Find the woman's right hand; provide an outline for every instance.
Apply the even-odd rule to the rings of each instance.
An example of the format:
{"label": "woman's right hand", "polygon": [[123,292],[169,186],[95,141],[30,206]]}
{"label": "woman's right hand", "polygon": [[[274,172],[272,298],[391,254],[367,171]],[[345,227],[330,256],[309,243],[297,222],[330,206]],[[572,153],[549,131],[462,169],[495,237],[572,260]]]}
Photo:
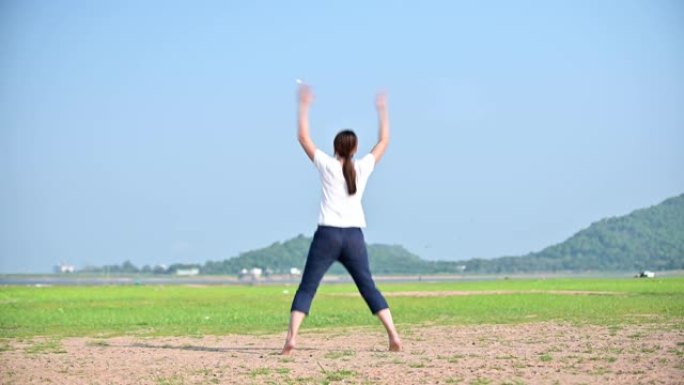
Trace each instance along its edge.
{"label": "woman's right hand", "polygon": [[378,141],[371,151],[377,163],[382,157],[389,143],[389,120],[387,108],[387,96],[384,91],[377,94],[375,103],[378,115],[379,128],[378,131]]}
{"label": "woman's right hand", "polygon": [[386,110],[387,106],[387,96],[386,92],[382,91],[381,91],[377,93],[375,102],[376,106],[377,111],[382,111]]}
{"label": "woman's right hand", "polygon": [[303,107],[307,107],[311,105],[313,101],[313,94],[310,86],[306,84],[301,84],[299,87],[298,93],[299,101],[299,105]]}
{"label": "woman's right hand", "polygon": [[310,87],[305,84],[300,84],[298,91],[299,106],[298,113],[298,139],[302,147],[309,158],[313,160],[315,155],[316,147],[309,134],[309,127],[308,110],[313,100],[313,95]]}

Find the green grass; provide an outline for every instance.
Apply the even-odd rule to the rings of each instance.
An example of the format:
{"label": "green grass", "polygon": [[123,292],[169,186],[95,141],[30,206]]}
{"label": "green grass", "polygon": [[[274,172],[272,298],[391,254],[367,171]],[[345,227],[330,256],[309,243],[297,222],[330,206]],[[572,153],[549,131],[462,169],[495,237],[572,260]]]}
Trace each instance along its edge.
{"label": "green grass", "polygon": [[354,357],[356,354],[356,352],[352,350],[345,350],[341,351],[335,351],[329,352],[324,355],[325,358],[330,359],[334,359],[332,360],[339,359],[345,357],[349,358],[350,357]]}
{"label": "green grass", "polygon": [[548,362],[553,360],[552,356],[547,353],[545,353],[540,355],[540,360],[543,362]]}
{"label": "green grass", "polygon": [[95,340],[87,342],[86,346],[101,347],[106,347],[110,346],[108,342],[105,340]]}
{"label": "green grass", "polygon": [[249,373],[250,376],[254,377],[258,376],[262,376],[269,375],[270,374],[272,370],[269,368],[258,368],[251,370]]}
{"label": "green grass", "polygon": [[[178,286],[73,286],[69,287],[0,287],[0,337],[65,336],[107,337],[117,335],[157,336],[162,335],[222,335],[232,333],[260,334],[285,331],[291,302],[296,286],[214,286],[200,287]],[[548,321],[584,324],[605,325],[615,331],[622,324],[653,322],[684,326],[684,277],[655,279],[516,279],[475,282],[380,284],[380,289],[386,294],[396,321],[399,325],[420,324],[462,325],[489,323],[518,323]],[[378,326],[359,295],[347,296],[338,294],[357,293],[353,284],[322,285],[303,328]],[[520,293],[504,294],[481,294],[469,296],[392,296],[392,292],[415,291],[511,291]],[[549,293],[549,291],[574,290],[620,293],[618,295],[568,295]]]}
{"label": "green grass", "polygon": [[480,378],[478,377],[477,379],[469,383],[472,385],[487,385],[492,384],[492,381],[486,378]]}
{"label": "green grass", "polygon": [[0,340],[0,353],[13,350],[11,346],[7,340]]}
{"label": "green grass", "polygon": [[155,383],[158,385],[184,385],[185,383],[183,379],[179,376],[175,375],[176,376],[166,377],[157,377]]}
{"label": "green grass", "polygon": [[330,384],[334,382],[344,381],[345,379],[350,378],[356,376],[356,372],[348,370],[342,370],[332,371],[328,371],[324,372],[324,378],[321,382],[322,385],[326,385]]}
{"label": "green grass", "polygon": [[47,341],[34,343],[34,344],[25,349],[26,352],[31,354],[50,353],[66,353],[62,346],[60,341],[56,339],[52,339]]}

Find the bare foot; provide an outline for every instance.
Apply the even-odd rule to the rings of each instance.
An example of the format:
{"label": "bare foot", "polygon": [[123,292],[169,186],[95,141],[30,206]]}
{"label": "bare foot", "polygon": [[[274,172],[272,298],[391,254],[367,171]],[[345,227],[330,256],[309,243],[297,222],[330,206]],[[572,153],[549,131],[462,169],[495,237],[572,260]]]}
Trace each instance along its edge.
{"label": "bare foot", "polygon": [[284,346],[282,352],[281,350],[281,355],[290,355],[293,350],[294,350],[295,346],[295,341],[293,340],[286,340],[286,342]]}
{"label": "bare foot", "polygon": [[401,341],[399,337],[393,337],[395,338],[390,338],[389,345],[389,351],[394,352],[399,352],[403,350],[403,346]]}

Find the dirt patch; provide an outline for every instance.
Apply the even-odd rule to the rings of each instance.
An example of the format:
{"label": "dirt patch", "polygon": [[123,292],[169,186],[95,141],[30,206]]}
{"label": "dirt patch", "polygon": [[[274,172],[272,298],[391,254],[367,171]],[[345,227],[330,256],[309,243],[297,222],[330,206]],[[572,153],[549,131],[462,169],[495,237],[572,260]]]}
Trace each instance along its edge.
{"label": "dirt patch", "polygon": [[[507,290],[488,290],[484,291],[408,291],[382,292],[385,297],[437,297],[460,296],[489,295],[504,295],[527,294],[541,294],[564,295],[613,295],[617,296],[626,294],[622,292],[600,291],[557,290],[527,290],[523,291]],[[334,294],[325,294],[332,296],[358,297],[358,293],[336,293]]]}
{"label": "dirt patch", "polygon": [[386,353],[386,340],[380,328],[362,328],[318,331],[302,330],[298,350],[290,357],[278,356],[285,334],[261,336],[221,336],[157,338],[120,337],[103,339],[89,338],[6,340],[0,341],[0,384],[152,384],[156,385],[211,384],[536,384],[684,384],[684,331],[675,325],[636,325],[609,327],[561,325],[550,323],[516,325],[400,327],[406,350],[400,353]]}

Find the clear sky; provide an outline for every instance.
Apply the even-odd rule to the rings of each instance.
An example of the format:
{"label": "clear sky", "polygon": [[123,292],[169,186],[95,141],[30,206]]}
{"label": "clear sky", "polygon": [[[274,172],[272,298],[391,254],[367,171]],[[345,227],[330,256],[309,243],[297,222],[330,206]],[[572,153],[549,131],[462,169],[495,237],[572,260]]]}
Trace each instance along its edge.
{"label": "clear sky", "polygon": [[370,181],[366,194],[367,242],[400,244],[424,258],[452,260],[525,254],[561,241],[600,218],[622,215],[684,192],[684,3],[676,0],[468,1],[294,1],[6,1],[0,4],[0,272],[46,272],[61,261],[80,267],[132,261],[135,265],[218,260],[315,230],[320,191],[317,174],[296,141],[295,78],[312,84],[316,97],[311,115],[312,135],[318,147],[331,152],[333,135],[342,128],[353,128],[360,137],[360,152],[367,152],[376,140],[375,90],[388,90],[393,141]]}

